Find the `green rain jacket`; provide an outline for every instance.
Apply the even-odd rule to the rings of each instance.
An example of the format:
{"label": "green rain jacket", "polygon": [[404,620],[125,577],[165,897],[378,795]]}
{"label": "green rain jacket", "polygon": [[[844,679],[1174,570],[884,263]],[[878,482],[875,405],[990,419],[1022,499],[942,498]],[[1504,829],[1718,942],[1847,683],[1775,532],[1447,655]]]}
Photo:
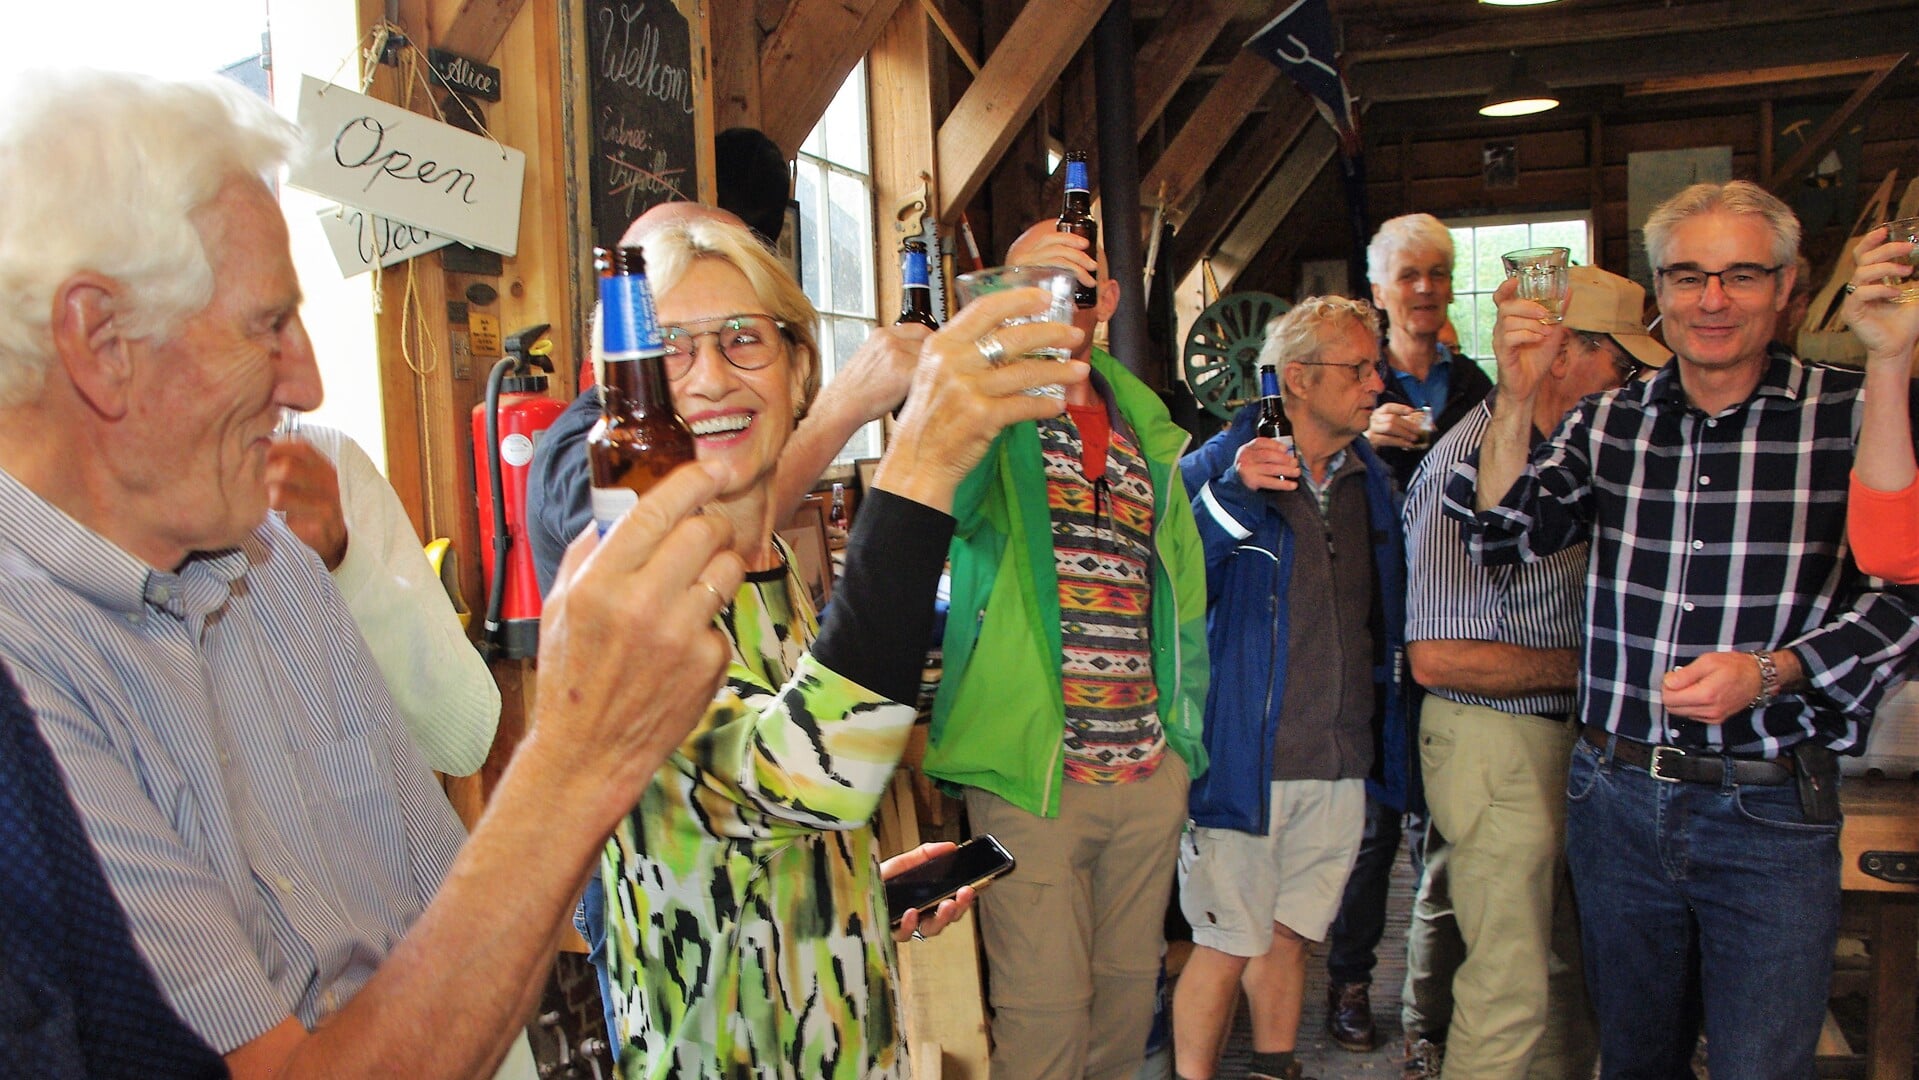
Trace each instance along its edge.
{"label": "green rain jacket", "polygon": [[[958,524],[951,548],[951,601],[943,642],[942,670],[923,770],[949,787],[982,788],[1038,816],[1057,816],[1063,775],[1065,718],[1060,674],[1063,655],[1058,587],[1042,458],[1036,424],[1024,421],[1003,431],[956,493],[954,511]],[[1109,408],[1132,428],[1153,483],[1155,552],[1150,619],[1159,713],[1169,746],[1184,759],[1193,778],[1203,774],[1207,760],[1200,740],[1209,666],[1205,629],[1206,586],[1203,550],[1177,463],[1189,440],[1155,393],[1108,354],[1095,348],[1090,355],[1094,385]]]}

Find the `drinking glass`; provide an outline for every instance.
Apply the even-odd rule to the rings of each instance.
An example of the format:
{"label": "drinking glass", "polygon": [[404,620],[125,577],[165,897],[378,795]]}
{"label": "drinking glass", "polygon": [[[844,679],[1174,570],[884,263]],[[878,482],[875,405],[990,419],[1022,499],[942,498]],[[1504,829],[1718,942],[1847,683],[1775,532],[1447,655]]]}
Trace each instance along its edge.
{"label": "drinking glass", "polygon": [[[1073,323],[1076,276],[1070,269],[1050,266],[1006,266],[986,269],[960,275],[955,282],[962,307],[981,297],[1006,289],[1036,287],[1046,290],[1050,297],[1049,305],[1039,313],[1005,320],[1007,326],[1038,322]],[[1029,351],[1028,357],[1065,362],[1071,358],[1070,349],[1046,347]],[[1027,390],[1029,394],[1064,399],[1064,388],[1058,383]]]}
{"label": "drinking glass", "polygon": [[1566,247],[1539,247],[1508,252],[1501,256],[1507,277],[1519,279],[1518,297],[1536,302],[1547,309],[1549,322],[1562,321],[1570,290],[1569,267],[1570,249]]}
{"label": "drinking glass", "polygon": [[[1919,243],[1919,217],[1908,217],[1887,222],[1888,242],[1898,242]],[[1909,276],[1903,279],[1888,276],[1884,283],[1898,290],[1892,300],[1899,303],[1919,302],[1919,277]],[[1908,264],[1919,268],[1919,248],[1902,259]]]}

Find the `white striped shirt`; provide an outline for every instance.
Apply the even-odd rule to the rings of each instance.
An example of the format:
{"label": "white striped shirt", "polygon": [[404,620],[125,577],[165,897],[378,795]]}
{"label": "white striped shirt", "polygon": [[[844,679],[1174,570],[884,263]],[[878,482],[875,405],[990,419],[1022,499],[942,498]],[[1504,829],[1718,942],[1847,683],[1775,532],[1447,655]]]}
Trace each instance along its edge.
{"label": "white striped shirt", "polygon": [[[1409,486],[1404,513],[1408,559],[1407,641],[1440,640],[1493,641],[1532,649],[1576,649],[1583,643],[1585,624],[1583,585],[1587,562],[1587,545],[1580,542],[1533,563],[1483,567],[1473,562],[1457,521],[1445,517],[1441,502],[1452,467],[1477,452],[1491,418],[1490,399],[1473,408],[1422,460]],[[1564,717],[1575,705],[1575,690],[1569,689],[1502,699],[1444,688],[1427,688],[1429,692],[1451,701],[1518,713]]]}
{"label": "white striped shirt", "polygon": [[310,1030],[359,990],[425,907],[464,837],[458,821],[402,728],[362,639],[318,558],[271,516],[238,550],[194,556],[176,574],[154,570],[59,511],[0,470],[0,652],[35,712],[139,946],[173,1006],[194,1030],[224,1054],[295,1014]]}

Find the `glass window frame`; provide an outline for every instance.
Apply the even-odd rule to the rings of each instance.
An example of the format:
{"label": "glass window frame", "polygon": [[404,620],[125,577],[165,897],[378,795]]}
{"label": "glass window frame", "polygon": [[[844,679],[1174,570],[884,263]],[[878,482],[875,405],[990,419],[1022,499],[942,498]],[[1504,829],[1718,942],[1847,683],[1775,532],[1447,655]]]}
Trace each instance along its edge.
{"label": "glass window frame", "polygon": [[[1491,293],[1504,278],[1497,262],[1498,254],[1523,247],[1552,245],[1573,247],[1573,265],[1592,265],[1597,239],[1592,212],[1589,208],[1490,215],[1466,215],[1440,218],[1453,236],[1455,247],[1455,267],[1453,279],[1453,301],[1447,312],[1460,339],[1459,352],[1478,361],[1488,374],[1496,377],[1490,330],[1493,322]],[[1480,253],[1480,233],[1507,229],[1522,225],[1528,230],[1524,242],[1490,241],[1488,246],[1499,249]],[[1583,246],[1566,242],[1567,237],[1538,237],[1535,231],[1542,226],[1573,225],[1583,226]],[[1489,275],[1478,273],[1478,255],[1487,254],[1493,260]]]}

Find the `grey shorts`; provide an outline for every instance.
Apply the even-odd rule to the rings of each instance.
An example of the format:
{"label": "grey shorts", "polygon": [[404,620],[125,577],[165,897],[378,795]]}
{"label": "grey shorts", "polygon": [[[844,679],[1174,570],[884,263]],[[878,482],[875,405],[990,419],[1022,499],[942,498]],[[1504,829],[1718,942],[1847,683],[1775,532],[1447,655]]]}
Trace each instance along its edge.
{"label": "grey shorts", "polygon": [[1272,782],[1269,832],[1262,836],[1231,830],[1189,826],[1181,841],[1179,868],[1182,909],[1193,930],[1194,942],[1237,957],[1262,956],[1271,948],[1274,922],[1306,939],[1322,942],[1338,912],[1346,882],[1357,856],[1365,826],[1365,781],[1353,779],[1332,781],[1305,780]]}

